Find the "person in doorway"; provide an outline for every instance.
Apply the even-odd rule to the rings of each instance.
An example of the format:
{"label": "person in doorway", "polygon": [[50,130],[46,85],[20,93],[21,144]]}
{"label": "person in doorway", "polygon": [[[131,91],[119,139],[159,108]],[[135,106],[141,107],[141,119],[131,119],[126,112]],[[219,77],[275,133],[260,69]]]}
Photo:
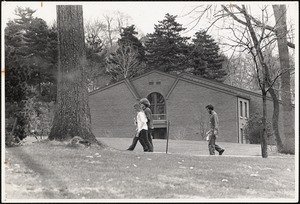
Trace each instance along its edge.
{"label": "person in doorway", "polygon": [[[136,121],[136,132],[133,140],[133,144],[126,150],[128,150],[132,151],[134,149],[137,142],[138,141],[140,142],[143,147],[144,152],[148,152],[150,148],[151,145],[148,139],[147,132],[148,131],[147,120],[146,116],[142,108],[140,103],[136,103],[135,105],[134,103],[134,107],[137,112]],[[134,143],[135,141],[135,145]]]}
{"label": "person in doorway", "polygon": [[208,142],[209,154],[211,155],[215,155],[215,150],[219,152],[219,155],[221,155],[224,153],[225,149],[223,149],[215,143],[218,136],[219,128],[219,122],[217,113],[214,111],[214,107],[212,105],[208,105],[207,104],[206,109],[210,115],[209,122],[210,126],[210,130],[208,131],[209,139],[208,137]]}
{"label": "person in doorway", "polygon": [[146,98],[142,98],[140,101],[140,102],[142,106],[142,108],[144,111],[148,121],[147,120],[148,132],[148,139],[150,143],[151,144],[149,148],[149,152],[153,152],[154,148],[152,140],[152,136],[154,128],[153,123],[152,113],[150,107],[150,103],[148,99]]}

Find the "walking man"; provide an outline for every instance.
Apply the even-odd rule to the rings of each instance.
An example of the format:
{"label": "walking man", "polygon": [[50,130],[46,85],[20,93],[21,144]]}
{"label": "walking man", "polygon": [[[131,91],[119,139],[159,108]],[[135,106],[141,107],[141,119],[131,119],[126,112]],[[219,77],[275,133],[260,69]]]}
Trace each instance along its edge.
{"label": "walking man", "polygon": [[206,108],[208,112],[210,115],[209,121],[210,125],[210,130],[208,131],[209,137],[208,143],[209,153],[211,155],[215,155],[215,150],[219,152],[219,155],[221,155],[223,154],[225,150],[223,149],[215,143],[217,138],[219,129],[218,125],[219,122],[217,113],[214,111],[214,107],[211,105],[207,105]]}

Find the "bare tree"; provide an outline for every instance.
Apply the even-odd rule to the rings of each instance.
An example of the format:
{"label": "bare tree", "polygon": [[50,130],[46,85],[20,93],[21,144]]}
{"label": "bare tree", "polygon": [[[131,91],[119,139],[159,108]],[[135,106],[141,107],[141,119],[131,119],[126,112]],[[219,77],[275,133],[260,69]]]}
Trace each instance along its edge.
{"label": "bare tree", "polygon": [[111,49],[113,46],[113,44],[120,35],[122,31],[122,27],[127,27],[131,18],[130,16],[123,13],[119,11],[117,11],[112,14],[108,15],[109,14],[105,14],[104,16],[106,27],[106,38]]}
{"label": "bare tree", "polygon": [[85,38],[87,42],[88,46],[90,46],[93,50],[97,50],[101,45],[102,43],[105,44],[105,42],[103,42],[105,39],[106,25],[102,22],[100,20],[96,19],[96,20],[89,22],[85,23]]}
{"label": "bare tree", "polygon": [[131,20],[131,17],[130,16],[119,11],[117,12],[116,13],[117,29],[120,35],[121,32],[122,34],[122,28],[125,27],[129,26],[129,20]]}
{"label": "bare tree", "polygon": [[139,59],[139,55],[138,51],[132,44],[128,43],[127,44],[120,47],[115,51],[111,53],[110,57],[108,58],[107,59],[107,67],[106,71],[112,76],[113,80],[118,81],[122,79],[129,78],[135,76],[143,70],[141,67],[141,63]]}
{"label": "bare tree", "polygon": [[[274,109],[272,122],[277,142],[278,151],[282,151],[282,144],[279,133],[278,127],[279,109],[279,105],[278,98],[273,88],[276,81],[285,71],[283,69],[272,81],[270,74],[270,68],[265,61],[265,59],[262,50],[267,46],[272,43],[277,42],[277,39],[275,35],[275,27],[269,26],[267,21],[271,18],[268,14],[268,6],[261,6],[261,20],[257,19],[248,13],[245,6],[240,7],[239,5],[231,4],[227,6],[221,5],[221,10],[214,7],[213,14],[213,20],[210,25],[207,29],[209,29],[217,22],[223,18],[223,22],[229,19],[233,20],[232,23],[233,27],[227,28],[232,31],[233,35],[235,36],[235,40],[230,39],[234,44],[230,49],[236,50],[240,50],[244,51],[246,46],[246,50],[250,51],[257,68],[261,67],[263,69],[256,74],[262,74],[262,77],[260,81],[261,88],[263,95],[269,92],[273,99],[273,107]],[[294,49],[295,45],[291,42],[286,41],[286,45]],[[242,39],[251,39],[251,41],[244,43]],[[197,15],[201,18],[203,15],[203,13]],[[206,10],[211,7],[206,7],[205,12],[209,12]],[[262,152],[266,157],[266,152]],[[239,36],[234,34],[239,33]],[[287,80],[286,83],[290,83]],[[261,149],[267,149],[265,147]],[[263,101],[265,100],[263,96]]]}
{"label": "bare tree", "polygon": [[113,22],[114,18],[107,15],[104,15],[104,16],[106,23],[107,28],[106,32],[106,36],[108,40],[110,47],[114,46],[113,45],[113,42],[115,38],[114,35],[115,30],[114,30],[113,26]]}
{"label": "bare tree", "polygon": [[257,91],[259,88],[257,84],[257,82],[255,72],[255,65],[254,65],[252,57],[249,55],[241,52],[236,56],[231,57],[230,60],[227,58],[224,66],[226,67],[228,75],[226,76],[226,80],[222,83],[224,83],[244,89],[252,91]]}
{"label": "bare tree", "polygon": [[92,143],[96,143],[102,145],[95,137],[91,129],[91,118],[88,100],[87,78],[85,68],[85,58],[83,20],[83,15],[82,6],[78,5],[57,5],[57,11],[58,41],[59,59],[57,93],[57,99],[55,113],[53,123],[49,137],[50,140],[57,140],[61,141],[68,140],[75,136],[79,136],[87,140]]}
{"label": "bare tree", "polygon": [[97,20],[87,22],[85,25],[86,52],[87,58],[87,65],[86,63],[87,70],[87,74],[89,87],[89,91],[92,91],[100,87],[106,82],[105,78],[109,78],[105,74],[106,65],[105,61],[106,49],[107,41],[105,35],[106,31],[106,27],[105,23],[101,22],[100,20],[96,19]]}
{"label": "bare tree", "polygon": [[[266,62],[265,58],[262,51],[264,47],[275,41],[269,39],[273,32],[266,32],[265,27],[259,27],[261,32],[255,31],[254,27],[253,18],[249,15],[245,6],[240,7],[237,5],[232,5],[239,13],[243,15],[244,19],[242,19],[235,14],[234,12],[229,10],[226,6],[222,5],[222,8],[236,21],[245,26],[250,35],[251,41],[246,44],[248,48],[253,57],[253,59],[257,68],[257,78],[262,92],[263,106],[263,114],[262,121],[263,125],[262,142],[262,155],[265,159],[267,156],[267,143],[266,120],[267,113],[266,110],[266,96],[268,92],[271,94],[273,101],[273,118],[272,122],[277,144],[278,151],[282,151],[282,142],[280,137],[278,125],[279,111],[279,103],[278,98],[273,88],[274,83],[280,75],[276,76],[274,80],[271,79],[270,68]],[[259,67],[263,68],[259,73]],[[262,75],[259,77],[260,73]],[[267,39],[267,41],[263,40]]]}

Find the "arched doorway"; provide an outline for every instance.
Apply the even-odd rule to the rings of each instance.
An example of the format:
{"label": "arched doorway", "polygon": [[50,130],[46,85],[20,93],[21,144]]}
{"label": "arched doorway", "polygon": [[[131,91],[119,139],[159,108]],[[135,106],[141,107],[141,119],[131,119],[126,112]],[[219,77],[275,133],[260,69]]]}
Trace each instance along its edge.
{"label": "arched doorway", "polygon": [[153,138],[156,139],[165,139],[166,137],[167,130],[166,115],[166,105],[164,97],[159,93],[158,92],[154,92],[150,94],[147,97],[150,103],[150,108],[152,112],[154,127]]}

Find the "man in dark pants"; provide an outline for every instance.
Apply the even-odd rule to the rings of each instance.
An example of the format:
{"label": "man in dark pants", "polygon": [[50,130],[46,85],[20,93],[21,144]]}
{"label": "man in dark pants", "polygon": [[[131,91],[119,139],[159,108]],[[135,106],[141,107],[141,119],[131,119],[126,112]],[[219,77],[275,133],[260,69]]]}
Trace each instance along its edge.
{"label": "man in dark pants", "polygon": [[219,146],[215,144],[216,139],[218,135],[219,127],[218,129],[218,124],[219,122],[217,113],[214,111],[214,107],[211,105],[207,105],[206,108],[208,112],[210,115],[209,123],[210,123],[209,138],[208,142],[209,154],[211,155],[215,155],[215,150],[219,152],[219,155],[222,155],[225,150],[223,149]]}
{"label": "man in dark pants", "polygon": [[[153,122],[152,113],[150,107],[150,103],[148,99],[146,98],[142,98],[140,101],[140,102],[145,113],[148,121],[147,122],[148,130],[148,134],[147,136],[150,143],[151,144],[148,150],[149,152],[153,152],[152,131],[153,133]],[[130,146],[127,150],[132,151],[134,150],[136,145],[139,140],[137,137],[134,137],[131,145]]]}

